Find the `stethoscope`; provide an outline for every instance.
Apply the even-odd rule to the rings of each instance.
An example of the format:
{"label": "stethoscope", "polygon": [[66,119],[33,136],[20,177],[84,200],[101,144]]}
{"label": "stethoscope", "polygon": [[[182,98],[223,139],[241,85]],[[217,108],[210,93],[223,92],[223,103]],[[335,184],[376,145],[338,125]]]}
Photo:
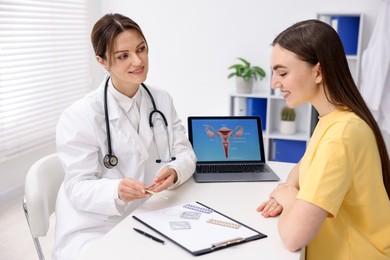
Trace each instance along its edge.
{"label": "stethoscope", "polygon": [[[171,155],[171,152],[168,131],[168,123],[165,116],[161,111],[157,109],[154,99],[151,93],[147,87],[141,82],[142,87],[146,90],[150,98],[153,108],[149,115],[149,124],[153,132],[153,137],[157,152],[158,156],[158,159],[156,159],[156,163],[166,162],[170,162],[176,159],[175,157]],[[154,127],[153,120],[153,115],[155,113],[160,115],[164,123],[168,142],[168,151],[170,159],[168,160],[162,160],[159,152],[154,133],[153,128]],[[103,161],[105,167],[110,169],[118,164],[118,158],[112,153],[111,140],[109,121],[108,109],[107,102],[107,94],[108,84],[110,77],[108,77],[105,83],[104,96],[104,101],[105,119],[107,136],[108,150],[108,154],[105,155]]]}

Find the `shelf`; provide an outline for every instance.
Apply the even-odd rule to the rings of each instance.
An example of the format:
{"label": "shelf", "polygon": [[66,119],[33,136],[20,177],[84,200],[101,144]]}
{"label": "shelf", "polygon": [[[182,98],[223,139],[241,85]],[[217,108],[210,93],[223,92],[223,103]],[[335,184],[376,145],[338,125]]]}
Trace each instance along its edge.
{"label": "shelf", "polygon": [[270,99],[283,100],[284,100],[283,96],[281,95],[276,94],[272,94],[271,96],[270,94]]}
{"label": "shelf", "polygon": [[277,131],[274,131],[267,134],[267,137],[271,139],[279,139],[292,140],[303,141],[307,141],[310,137],[307,132],[298,131],[298,132],[292,135],[284,135]]}
{"label": "shelf", "polygon": [[258,89],[255,89],[254,92],[250,93],[230,93],[230,96],[239,97],[251,97],[255,98],[260,97],[268,97],[269,95],[269,90],[267,89],[262,88]]}
{"label": "shelf", "polygon": [[356,55],[346,55],[347,60],[354,61],[358,61],[359,57]]}

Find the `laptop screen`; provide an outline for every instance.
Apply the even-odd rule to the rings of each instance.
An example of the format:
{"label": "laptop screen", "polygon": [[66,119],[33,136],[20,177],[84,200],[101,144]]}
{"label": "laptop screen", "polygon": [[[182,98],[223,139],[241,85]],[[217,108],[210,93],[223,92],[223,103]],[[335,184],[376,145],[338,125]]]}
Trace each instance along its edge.
{"label": "laptop screen", "polygon": [[260,117],[256,116],[232,116],[224,117],[220,116],[214,117],[205,117],[188,117],[188,127],[189,139],[199,162],[265,162],[264,149],[262,135],[262,130]]}

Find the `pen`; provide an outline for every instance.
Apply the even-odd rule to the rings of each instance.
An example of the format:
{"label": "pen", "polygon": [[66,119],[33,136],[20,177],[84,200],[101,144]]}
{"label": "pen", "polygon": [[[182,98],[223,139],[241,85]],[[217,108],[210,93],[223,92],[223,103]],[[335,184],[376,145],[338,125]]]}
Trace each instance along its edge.
{"label": "pen", "polygon": [[135,231],[149,238],[153,239],[153,240],[162,244],[166,244],[164,243],[166,242],[156,237],[141,230],[136,228],[133,228]]}

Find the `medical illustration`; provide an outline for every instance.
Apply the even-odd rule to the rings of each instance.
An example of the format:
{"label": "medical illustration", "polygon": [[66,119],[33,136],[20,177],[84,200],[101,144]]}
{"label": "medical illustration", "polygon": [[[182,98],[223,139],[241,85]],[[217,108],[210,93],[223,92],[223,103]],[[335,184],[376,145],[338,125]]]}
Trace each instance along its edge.
{"label": "medical illustration", "polygon": [[216,130],[211,126],[207,125],[205,130],[207,135],[212,138],[216,138],[220,137],[222,141],[222,146],[224,150],[225,156],[227,159],[229,156],[229,150],[230,140],[231,136],[236,137],[240,137],[243,135],[244,129],[243,127],[239,125],[234,128],[234,130],[231,129],[227,127],[222,127],[218,130]]}

